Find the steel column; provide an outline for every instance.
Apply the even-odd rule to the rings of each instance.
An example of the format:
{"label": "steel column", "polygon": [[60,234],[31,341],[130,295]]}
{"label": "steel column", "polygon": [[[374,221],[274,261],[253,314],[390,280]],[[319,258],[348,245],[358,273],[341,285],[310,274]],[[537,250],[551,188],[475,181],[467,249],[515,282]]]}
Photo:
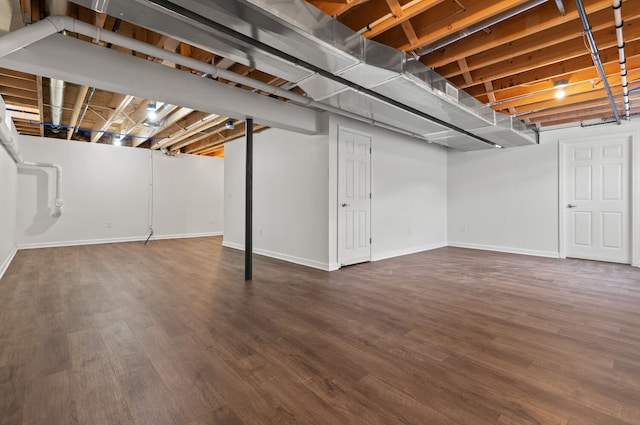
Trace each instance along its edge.
{"label": "steel column", "polygon": [[248,281],[252,280],[252,210],[253,198],[252,194],[253,178],[253,118],[246,118],[246,160],[245,197],[245,280]]}

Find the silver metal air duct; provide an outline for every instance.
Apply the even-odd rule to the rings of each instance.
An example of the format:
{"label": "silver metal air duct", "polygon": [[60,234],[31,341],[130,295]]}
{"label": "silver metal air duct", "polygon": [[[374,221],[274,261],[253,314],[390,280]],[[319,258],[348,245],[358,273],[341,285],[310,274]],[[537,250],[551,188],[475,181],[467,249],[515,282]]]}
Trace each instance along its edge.
{"label": "silver metal air duct", "polygon": [[61,125],[61,119],[65,85],[64,81],[56,79],[50,79],[50,97],[51,117],[52,131],[56,133],[60,131]]}
{"label": "silver metal air duct", "polygon": [[537,130],[507,115],[496,113],[419,62],[408,60],[409,56],[405,53],[360,36],[339,22],[303,0],[218,0],[214,2],[203,0],[113,0],[98,3],[92,0],[71,0],[76,3],[123,19],[216,54],[287,80],[301,87],[311,99],[326,106],[312,105],[318,108],[336,108],[342,114],[351,114],[366,122],[372,121],[429,139],[432,134],[450,130],[461,135],[461,141],[437,142],[464,150],[485,149],[496,145],[515,146],[537,143]]}

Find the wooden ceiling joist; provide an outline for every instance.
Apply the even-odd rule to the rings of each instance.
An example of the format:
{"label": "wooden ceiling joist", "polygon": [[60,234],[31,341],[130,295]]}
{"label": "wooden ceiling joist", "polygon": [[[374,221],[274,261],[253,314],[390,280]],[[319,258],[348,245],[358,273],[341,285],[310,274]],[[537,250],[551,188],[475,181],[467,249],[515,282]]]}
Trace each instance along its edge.
{"label": "wooden ceiling joist", "polygon": [[43,116],[44,118],[43,91],[43,78],[40,76],[36,76],[36,80],[37,88],[36,92],[39,115],[40,118],[39,123],[39,132],[41,137],[44,137],[45,132],[44,131],[44,122]]}
{"label": "wooden ceiling joist", "polygon": [[22,90],[35,92],[37,90],[36,81],[34,77],[28,80],[9,76],[0,76],[0,87],[14,88]]}
{"label": "wooden ceiling joist", "polygon": [[205,131],[210,128],[220,124],[228,118],[215,115],[216,114],[208,114],[199,121],[175,133],[170,136],[158,141],[151,146],[151,149],[158,149],[164,147],[170,147],[198,133]]}
{"label": "wooden ceiling joist", "polygon": [[[548,121],[547,117],[553,117],[559,114],[563,114],[572,112],[575,113],[582,111],[591,110],[595,108],[607,108],[612,111],[609,99],[605,96],[593,100],[577,103],[573,103],[552,108],[546,108],[539,111],[534,110],[533,112],[518,115],[519,118],[526,118],[532,120],[533,122]],[[629,100],[637,103],[640,99],[640,93],[632,93]],[[624,109],[622,105],[623,96],[619,95],[615,97],[619,109]]]}
{"label": "wooden ceiling joist", "polygon": [[[473,73],[476,85],[481,83],[484,78],[493,80],[494,87],[501,88],[532,84],[544,80],[551,79],[577,71],[594,67],[593,61],[590,53],[586,49],[581,55],[563,58],[557,53],[540,53],[544,58],[538,58],[539,62],[526,64],[526,57],[516,63],[501,63]],[[616,46],[599,50],[602,63],[612,62],[618,60],[618,50]],[[627,42],[626,47],[627,56],[635,56],[640,55],[640,40]],[[474,90],[472,86],[467,86],[462,77],[455,77],[450,80],[473,94]],[[509,74],[512,70],[516,74]]]}
{"label": "wooden ceiling joist", "polygon": [[32,74],[28,74],[23,72],[4,68],[0,68],[0,77],[10,77],[15,79],[19,79],[28,81],[32,81],[34,80],[34,76]]}
{"label": "wooden ceiling joist", "polygon": [[[576,31],[573,37],[558,37],[557,42],[537,43],[541,46],[535,50],[535,55],[528,55],[534,50],[524,49],[518,49],[511,51],[503,51],[499,48],[467,58],[467,66],[476,79],[486,78],[487,73],[490,72],[498,78],[511,74],[515,74],[521,71],[569,59],[589,53],[580,32]],[[615,32],[611,33],[611,28],[602,27],[601,31],[594,31],[594,36],[598,41],[599,50],[604,50],[608,48],[617,47],[617,40]],[[640,19],[630,21],[625,34],[625,39],[630,42],[640,39]],[[447,78],[451,78],[465,72],[455,63],[438,69],[437,72]],[[495,73],[493,68],[494,64],[501,68],[501,73]],[[534,43],[528,46],[536,46]],[[517,52],[517,57],[513,54]]]}
{"label": "wooden ceiling joist", "polygon": [[[396,26],[407,22],[412,18],[443,2],[445,0],[421,0],[409,2],[405,7],[401,6],[398,0],[386,0],[392,13],[387,16],[369,24],[368,27],[371,28],[362,34],[368,38],[373,38],[380,34],[389,30]],[[416,34],[416,45],[419,41]],[[415,36],[415,31],[412,27],[412,31]]]}
{"label": "wooden ceiling joist", "polygon": [[79,86],[78,92],[74,101],[74,105],[71,116],[68,126],[66,139],[70,140],[73,135],[75,127],[79,125],[78,120],[84,104],[84,101],[88,92],[89,88],[88,86]]}
{"label": "wooden ceiling joist", "polygon": [[184,147],[198,142],[206,138],[209,138],[222,132],[227,129],[225,124],[227,120],[226,118],[222,117],[222,123],[219,123],[214,126],[213,130],[202,133],[179,143],[171,145],[170,151],[177,151]]}
{"label": "wooden ceiling joist", "polygon": [[18,98],[26,100],[32,100],[34,96],[34,92],[33,91],[16,88],[0,86],[0,94],[4,96],[11,96],[15,98]]}
{"label": "wooden ceiling joist", "polygon": [[241,121],[236,123],[235,127],[232,129],[223,128],[223,131],[214,135],[208,140],[202,140],[186,147],[184,152],[194,154],[195,153],[199,154],[201,152],[225,142],[230,139],[244,135],[246,130],[246,121]]}
{"label": "wooden ceiling joist", "polygon": [[[551,2],[547,2],[539,7],[533,20],[529,14],[520,14],[499,25],[493,26],[489,32],[481,31],[464,38],[457,42],[437,50],[423,57],[421,61],[427,65],[435,68],[439,68],[447,64],[455,62],[461,58],[466,58],[499,46],[507,48],[512,43],[524,38],[528,38],[538,33],[563,25],[568,25],[572,21],[579,24],[577,11],[574,6],[567,5],[567,12],[564,17],[559,14],[556,5]],[[611,0],[600,0],[589,4],[585,4],[585,8],[590,17],[594,12],[605,11],[611,14]]]}
{"label": "wooden ceiling joist", "polygon": [[578,121],[582,126],[584,122],[586,127],[594,126],[602,124],[611,124],[615,123],[613,114],[609,108],[609,112],[604,115],[601,113],[595,113],[591,115],[582,116],[577,119],[573,117],[567,118],[557,119],[552,121],[548,121],[544,123],[541,127],[550,127],[560,125],[570,124],[574,124]]}
{"label": "wooden ceiling joist", "polygon": [[[542,92],[534,92],[530,95],[504,101],[494,105],[494,109],[507,110],[512,107],[517,109],[529,105],[533,105],[542,102],[555,100],[557,102],[572,102],[571,97],[575,95],[586,95],[590,93],[598,93],[605,88],[601,81],[594,84],[588,81],[569,85],[564,88],[566,95],[564,99],[555,99],[556,90],[551,87],[547,90]],[[620,75],[613,74],[607,78],[614,94],[618,89],[622,91]],[[628,74],[634,77],[640,76],[640,72],[635,71]]]}
{"label": "wooden ceiling joist", "polygon": [[517,6],[526,2],[528,0],[500,0],[491,2],[478,2],[465,9],[463,14],[458,17],[445,18],[452,13],[448,10],[443,10],[440,23],[434,27],[429,25],[429,21],[438,21],[439,17],[423,15],[422,25],[416,20],[414,27],[419,37],[417,44],[404,44],[397,47],[401,50],[414,50],[426,45],[431,44],[443,38],[452,33],[463,30],[473,25],[483,21],[490,17],[507,11]]}
{"label": "wooden ceiling joist", "polygon": [[[595,85],[600,79],[600,75],[595,67],[592,65],[584,69],[575,70],[566,74],[556,76],[552,78],[536,82],[497,89],[492,85],[492,91],[496,99],[490,102],[502,101],[524,96],[534,92],[546,91],[553,86],[554,80],[565,79],[568,84],[574,84],[582,82],[589,82]],[[614,75],[619,72],[620,67],[618,60],[608,62],[603,64],[606,75]],[[627,56],[626,60],[627,64],[627,69],[631,70],[640,69],[640,56]],[[487,91],[486,87],[476,86],[468,91],[475,97],[485,95]]]}
{"label": "wooden ceiling joist", "polygon": [[96,127],[94,127],[93,132],[90,139],[92,143],[96,143],[104,134],[109,128],[117,117],[119,117],[124,110],[132,101],[136,97],[129,95],[118,95],[117,104],[105,120]]}
{"label": "wooden ceiling joist", "polygon": [[347,0],[343,1],[321,0],[312,0],[311,2],[321,9],[327,13],[332,16],[338,16],[342,15],[346,13],[353,8],[360,5],[368,2],[370,0]]}

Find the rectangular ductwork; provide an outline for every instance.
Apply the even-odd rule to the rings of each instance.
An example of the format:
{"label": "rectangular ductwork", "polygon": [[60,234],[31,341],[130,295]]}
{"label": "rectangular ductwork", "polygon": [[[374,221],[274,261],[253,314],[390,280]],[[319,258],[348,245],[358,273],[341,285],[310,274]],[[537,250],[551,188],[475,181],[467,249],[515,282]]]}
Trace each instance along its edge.
{"label": "rectangular ductwork", "polygon": [[[463,150],[518,146],[538,143],[538,131],[508,115],[495,112],[407,54],[363,37],[303,0],[163,0],[105,0],[99,3],[101,11],[204,49],[295,83],[313,100],[386,125],[406,130],[430,141]],[[76,3],[96,10],[96,0],[71,0]]]}

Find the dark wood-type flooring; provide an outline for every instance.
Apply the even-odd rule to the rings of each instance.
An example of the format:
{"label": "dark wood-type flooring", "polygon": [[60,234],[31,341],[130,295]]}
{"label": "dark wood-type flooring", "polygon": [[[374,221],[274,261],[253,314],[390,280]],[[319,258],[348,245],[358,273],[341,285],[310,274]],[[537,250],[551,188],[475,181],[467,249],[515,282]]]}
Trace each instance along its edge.
{"label": "dark wood-type flooring", "polygon": [[640,424],[640,270],[629,266],[578,260],[559,260],[448,248],[348,268],[329,273],[255,256],[253,284],[243,282],[243,252],[220,247],[220,237],[119,244],[19,251],[0,284],[0,424],[50,425],[101,424],[353,425],[396,424],[607,425]]}

